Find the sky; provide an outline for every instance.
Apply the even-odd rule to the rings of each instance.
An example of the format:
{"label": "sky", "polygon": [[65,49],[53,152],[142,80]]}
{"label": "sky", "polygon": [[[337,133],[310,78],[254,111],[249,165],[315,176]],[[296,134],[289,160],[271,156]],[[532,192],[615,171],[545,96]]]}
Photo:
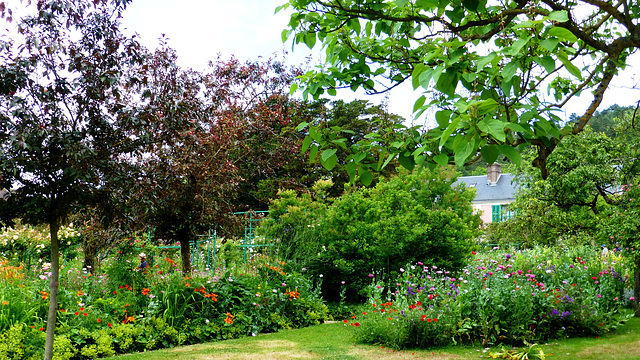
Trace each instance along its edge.
{"label": "sky", "polygon": [[[281,31],[287,27],[290,11],[283,11],[274,15],[275,8],[287,0],[133,0],[123,15],[123,27],[126,34],[139,34],[141,43],[151,49],[157,48],[159,37],[164,35],[169,39],[168,44],[177,51],[179,64],[197,70],[205,70],[209,61],[217,58],[218,54],[224,59],[234,56],[241,61],[273,57],[283,59],[290,64],[303,64],[309,57],[311,66],[318,64],[321,58],[321,49],[318,43],[312,52],[305,45],[299,44],[292,50],[291,42],[284,44],[281,39]],[[635,105],[640,98],[640,55],[636,54],[629,62],[630,66],[620,75],[616,77],[607,91],[599,110],[603,110],[614,104],[625,106]],[[375,105],[386,101],[390,112],[403,116],[411,125],[413,103],[422,94],[412,89],[410,83],[406,83],[391,91],[386,100],[384,95],[371,96],[361,93],[354,93],[347,89],[338,92],[338,98],[348,101],[358,98],[368,100]],[[574,99],[567,104],[563,113],[556,113],[562,118],[567,119],[573,113],[583,114],[593,97],[587,92],[579,98]],[[425,118],[416,120],[414,124],[420,125],[425,123]],[[426,118],[432,117],[434,112],[426,112]],[[8,5],[20,0],[7,0]],[[427,125],[435,122],[428,120]]]}
{"label": "sky", "polygon": [[[291,42],[282,44],[281,33],[288,23],[288,12],[284,11],[274,15],[274,9],[287,0],[133,0],[124,14],[123,24],[130,33],[136,32],[141,35],[141,42],[150,48],[155,48],[158,43],[157,39],[163,34],[169,38],[169,45],[177,50],[179,64],[199,70],[204,70],[209,60],[215,59],[219,53],[224,59],[233,55],[240,60],[253,60],[275,56],[281,57],[287,52],[285,60],[291,64],[304,63],[311,56],[311,65],[318,64],[321,57],[320,45],[316,45],[313,52],[300,43],[292,50]],[[603,110],[614,104],[625,106],[635,105],[640,98],[640,56],[635,56],[629,63],[629,67],[613,81],[599,109]],[[387,101],[390,112],[398,114],[411,122],[413,103],[421,94],[412,90],[410,84],[404,84],[391,92]],[[580,97],[569,102],[564,112],[557,115],[566,120],[573,113],[583,114],[593,97],[588,91]],[[348,101],[358,98],[365,99],[375,104],[385,101],[384,95],[372,96],[364,94],[355,94],[348,90],[338,91],[338,97]],[[425,120],[416,120],[415,124],[423,124]]]}

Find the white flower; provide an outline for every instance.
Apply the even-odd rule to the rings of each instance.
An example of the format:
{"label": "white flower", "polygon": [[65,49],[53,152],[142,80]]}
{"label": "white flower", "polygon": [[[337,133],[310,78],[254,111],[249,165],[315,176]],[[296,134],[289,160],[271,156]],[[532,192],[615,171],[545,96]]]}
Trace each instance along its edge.
{"label": "white flower", "polygon": [[323,274],[320,274],[319,277],[322,278],[323,278]]}
{"label": "white flower", "polygon": [[400,272],[404,272],[406,271],[402,268],[400,268]]}

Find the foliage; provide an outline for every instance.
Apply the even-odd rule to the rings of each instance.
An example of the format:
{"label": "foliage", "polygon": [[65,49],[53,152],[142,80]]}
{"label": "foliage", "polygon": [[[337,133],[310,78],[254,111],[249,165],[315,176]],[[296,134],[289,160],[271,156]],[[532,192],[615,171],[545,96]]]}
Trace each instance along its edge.
{"label": "foliage", "polygon": [[625,259],[619,255],[604,257],[590,247],[558,248],[538,248],[517,253],[503,253],[495,251],[484,254],[473,254],[469,266],[459,273],[420,263],[408,264],[395,279],[387,282],[374,281],[370,286],[370,298],[362,313],[352,319],[345,319],[344,323],[350,325],[357,339],[369,343],[381,343],[396,348],[430,348],[452,343],[480,343],[484,346],[502,343],[519,344],[563,337],[601,334],[616,328],[624,316],[620,315],[622,291],[628,278],[629,269]]}
{"label": "foliage", "polygon": [[[103,266],[109,275],[99,273],[95,275],[77,266],[78,261],[62,272],[54,354],[55,358],[88,359],[209,341],[226,339],[318,324],[328,319],[328,310],[310,281],[283,262],[264,256],[253,257],[245,273],[238,275],[222,269],[215,273],[196,273],[191,277],[182,275],[171,258],[159,259],[145,272],[134,272],[136,251],[140,249],[140,242],[129,239],[126,246],[130,246],[130,251],[122,251],[117,257],[107,259]],[[7,267],[0,284],[0,339],[13,339],[2,343],[0,353],[9,358],[41,358],[44,344],[43,324],[46,317],[48,298],[45,285],[49,273],[45,270],[26,273],[22,269]],[[130,277],[122,276],[124,271],[131,273]]]}
{"label": "foliage", "polygon": [[[49,224],[51,239],[51,268],[50,301],[45,359],[52,359],[53,353],[54,327],[56,323],[58,292],[59,250],[58,229],[70,213],[109,197],[109,189],[114,189],[128,178],[119,173],[121,160],[140,149],[141,145],[150,139],[142,128],[143,123],[132,119],[123,91],[128,85],[123,75],[132,65],[140,61],[140,46],[133,38],[122,35],[119,30],[119,18],[128,1],[80,1],[53,0],[26,4],[24,13],[17,23],[17,31],[0,40],[0,120],[0,187],[11,189],[10,197],[0,202],[0,217],[20,218],[27,224]],[[3,5],[1,13],[12,12]]]}
{"label": "foliage", "polygon": [[[493,163],[501,153],[518,165],[522,161],[517,148],[525,143],[538,147],[534,165],[541,170],[543,179],[547,177],[546,158],[564,136],[581,132],[598,107],[618,70],[626,67],[628,57],[640,47],[638,28],[635,23],[640,11],[638,3],[625,1],[614,4],[588,1],[516,0],[502,2],[454,0],[437,1],[411,0],[387,1],[290,0],[278,8],[292,10],[288,27],[282,34],[283,39],[292,38],[294,44],[304,44],[310,48],[321,44],[326,55],[326,65],[303,76],[304,95],[335,94],[337,88],[363,89],[371,93],[382,92],[410,80],[414,89],[422,93],[413,106],[418,116],[428,108],[435,107],[438,127],[422,134],[413,129],[396,136],[376,136],[354,149],[359,155],[345,158],[361,179],[371,169],[380,170],[382,163],[370,164],[362,161],[366,156],[395,157],[407,168],[452,162],[460,166],[481,156],[489,163]],[[564,106],[570,99],[591,90],[594,98],[574,126],[563,126],[553,111]],[[330,140],[318,141],[310,128],[310,134],[327,152],[340,146],[340,128],[326,135]]]}
{"label": "foliage", "polygon": [[460,253],[468,252],[479,230],[479,216],[471,214],[471,202],[473,193],[460,186],[454,186],[454,173],[443,168],[436,172],[425,169],[417,174],[402,174],[396,178],[380,181],[374,188],[352,190],[328,205],[316,194],[317,201],[307,194],[295,199],[291,193],[286,193],[272,204],[272,220],[264,224],[265,233],[279,240],[282,254],[300,261],[311,273],[323,278],[323,293],[326,298],[337,302],[340,289],[347,287],[347,296],[352,299],[361,297],[367,274],[375,274],[379,277],[386,277],[406,262],[427,259],[441,266],[457,269],[465,265],[465,258],[458,257]]}

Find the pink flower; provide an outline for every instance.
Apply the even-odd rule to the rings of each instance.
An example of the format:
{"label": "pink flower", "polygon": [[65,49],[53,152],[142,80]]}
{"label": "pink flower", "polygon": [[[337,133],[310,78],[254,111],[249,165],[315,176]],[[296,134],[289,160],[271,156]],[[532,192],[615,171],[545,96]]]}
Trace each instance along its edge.
{"label": "pink flower", "polygon": [[634,297],[630,297],[629,301],[630,300],[631,301],[635,301],[635,298]]}

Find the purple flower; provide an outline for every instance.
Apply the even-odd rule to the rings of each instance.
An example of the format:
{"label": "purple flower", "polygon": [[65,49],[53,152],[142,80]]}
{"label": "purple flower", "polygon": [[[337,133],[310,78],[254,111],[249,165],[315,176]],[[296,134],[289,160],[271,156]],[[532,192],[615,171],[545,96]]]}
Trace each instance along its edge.
{"label": "purple flower", "polygon": [[372,274],[367,275],[371,278],[372,278],[375,276]]}

